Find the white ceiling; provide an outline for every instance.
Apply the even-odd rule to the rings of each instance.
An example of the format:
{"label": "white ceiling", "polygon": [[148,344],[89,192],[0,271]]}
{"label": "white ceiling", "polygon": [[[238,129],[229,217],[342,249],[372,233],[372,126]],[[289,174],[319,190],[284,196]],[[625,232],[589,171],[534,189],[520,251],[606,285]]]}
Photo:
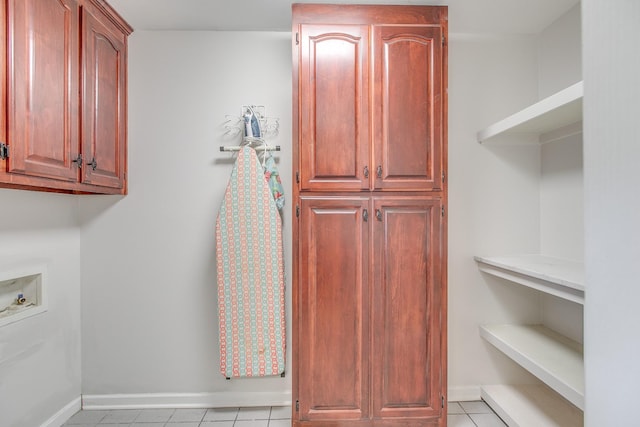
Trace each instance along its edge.
{"label": "white ceiling", "polygon": [[[291,31],[291,0],[107,0],[136,30],[236,30]],[[449,6],[449,33],[535,34],[539,32],[580,1],[577,0],[327,0],[296,0],[300,3],[355,3],[384,4],[425,4]]]}

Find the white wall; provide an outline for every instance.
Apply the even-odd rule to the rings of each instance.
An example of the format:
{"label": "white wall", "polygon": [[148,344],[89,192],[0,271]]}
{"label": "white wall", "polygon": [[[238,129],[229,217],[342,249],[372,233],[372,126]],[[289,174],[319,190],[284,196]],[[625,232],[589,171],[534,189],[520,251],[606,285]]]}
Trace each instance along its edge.
{"label": "white wall", "polygon": [[640,2],[628,0],[583,0],[584,80],[585,87],[584,106],[584,127],[586,263],[587,285],[585,315],[586,427],[637,425],[637,416],[629,408],[636,408],[640,375],[640,337],[638,331],[640,312],[638,308],[640,275],[640,169],[637,164],[640,157],[640,131],[638,126],[640,114],[640,56],[637,49],[640,44]]}
{"label": "white wall", "polygon": [[[233,164],[232,154],[219,152],[219,145],[239,143],[224,136],[225,115],[240,115],[242,104],[265,105],[267,115],[280,118],[280,135],[269,142],[281,145],[282,151],[276,154],[287,198],[284,219],[285,253],[287,278],[291,278],[291,41],[289,33],[248,32],[137,32],[129,40],[129,195],[123,198],[83,197],[80,202],[82,222],[83,320],[83,391],[94,405],[106,405],[114,394],[132,394],[123,403],[159,402],[160,396],[144,396],[145,393],[170,393],[173,403],[219,405],[224,403],[265,404],[270,399],[290,399],[291,377],[226,381],[219,371],[218,334],[215,264],[215,220]],[[291,331],[290,280],[287,280],[287,331]],[[191,393],[206,393],[198,396],[184,396]]]}
{"label": "white wall", "polygon": [[486,37],[452,34],[450,38],[449,63],[449,305],[449,400],[478,399],[480,384],[534,381],[524,371],[480,338],[478,325],[492,322],[539,322],[540,310],[529,302],[538,296],[534,293],[480,273],[474,260],[473,255],[497,255],[522,252],[529,253],[539,251],[540,206],[539,201],[540,152],[537,146],[512,146],[480,145],[476,139],[476,132],[537,99],[536,39],[528,37]]}
{"label": "white wall", "polygon": [[577,134],[541,146],[541,186],[540,190],[541,204],[541,251],[550,256],[579,261],[584,260],[583,181],[583,149],[582,134]]}
{"label": "white wall", "polygon": [[48,311],[26,319],[0,327],[0,424],[4,427],[32,427],[48,422],[63,422],[66,416],[54,417],[61,409],[67,407],[69,416],[79,408],[81,388],[80,327],[80,237],[77,222],[77,207],[76,196],[0,189],[1,220],[0,225],[0,265],[8,258],[21,259],[46,259],[48,280],[44,283],[48,296]]}
{"label": "white wall", "polygon": [[[541,205],[541,251],[547,255],[579,261],[584,260],[583,183],[583,163],[582,134],[578,133],[541,146],[541,185],[540,189]],[[582,80],[581,8],[579,3],[550,25],[537,37],[538,52],[538,92],[541,99]]]}
{"label": "white wall", "polygon": [[[549,256],[578,261],[584,261],[584,228],[583,137],[582,133],[576,133],[559,139],[541,146],[540,211],[540,240],[541,252]],[[538,86],[539,98],[543,98],[582,80],[581,8],[579,3],[550,25],[537,37],[538,45]],[[579,342],[583,342],[583,309],[581,305],[551,296],[543,296],[541,300],[542,323],[554,330]]]}
{"label": "white wall", "polygon": [[538,42],[538,92],[540,100],[581,80],[582,76],[581,4],[579,3],[543,30],[537,38]]}

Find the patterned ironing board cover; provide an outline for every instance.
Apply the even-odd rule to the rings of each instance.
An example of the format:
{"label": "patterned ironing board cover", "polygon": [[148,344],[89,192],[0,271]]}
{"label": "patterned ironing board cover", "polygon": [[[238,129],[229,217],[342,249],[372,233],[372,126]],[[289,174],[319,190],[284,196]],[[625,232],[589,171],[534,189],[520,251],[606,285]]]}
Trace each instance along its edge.
{"label": "patterned ironing board cover", "polygon": [[285,320],[283,247],[281,218],[255,151],[248,147],[243,147],[239,153],[216,221],[216,251],[219,321],[220,357],[220,371],[226,378],[278,375],[285,371]]}

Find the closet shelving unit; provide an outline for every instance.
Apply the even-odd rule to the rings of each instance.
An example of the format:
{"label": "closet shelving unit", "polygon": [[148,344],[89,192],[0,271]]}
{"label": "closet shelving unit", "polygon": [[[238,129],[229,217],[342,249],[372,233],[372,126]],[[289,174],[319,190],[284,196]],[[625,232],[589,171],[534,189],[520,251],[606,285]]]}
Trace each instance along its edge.
{"label": "closet shelving unit", "polygon": [[[481,392],[483,398],[511,426],[551,426],[566,427],[583,425],[584,391],[584,370],[582,344],[561,335],[541,325],[481,325],[480,336],[542,381],[546,385],[483,385]],[[583,83],[579,82],[477,132],[477,140],[481,143],[510,144],[543,144],[582,132],[582,111]],[[475,260],[482,272],[504,279],[512,283],[535,289],[540,292],[583,305],[585,288],[583,263],[554,258],[540,254],[518,255],[492,257],[476,256]]]}
{"label": "closet shelving unit", "polygon": [[581,132],[583,88],[583,82],[578,82],[518,112],[485,128],[477,133],[478,142],[532,143],[536,141],[540,143],[551,142],[562,137]]}
{"label": "closet shelving unit", "polygon": [[584,304],[584,263],[555,258],[537,254],[529,254],[527,255],[519,255],[492,257],[475,256],[475,258],[481,271],[510,281],[528,287],[580,304]]}

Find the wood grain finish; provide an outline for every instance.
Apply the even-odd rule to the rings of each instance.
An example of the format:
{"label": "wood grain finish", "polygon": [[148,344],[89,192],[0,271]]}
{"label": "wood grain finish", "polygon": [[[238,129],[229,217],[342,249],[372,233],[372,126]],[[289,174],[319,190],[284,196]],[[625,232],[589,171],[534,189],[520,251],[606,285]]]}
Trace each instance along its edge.
{"label": "wood grain finish", "polygon": [[11,17],[8,36],[9,46],[9,95],[10,102],[8,112],[9,122],[8,135],[12,152],[8,162],[8,172],[77,182],[79,169],[71,162],[78,155],[78,84],[79,66],[77,61],[79,36],[76,30],[79,22],[79,7],[75,0],[54,1],[32,0],[9,0],[8,12]]}
{"label": "wood grain finish", "polygon": [[[294,12],[305,11],[294,28],[299,42],[297,67],[299,71],[299,96],[306,101],[301,103],[298,118],[300,151],[299,176],[302,191],[360,191],[368,189],[415,191],[440,191],[442,187],[444,124],[446,120],[443,104],[445,81],[444,40],[447,20],[435,12],[422,12],[420,7],[357,7],[294,5]],[[339,23],[330,23],[326,9],[340,11]],[[315,23],[309,9],[318,10],[320,23]],[[430,21],[431,15],[438,15],[437,19]],[[350,17],[354,23],[349,24],[346,17]]]}
{"label": "wood grain finish", "polygon": [[374,197],[373,204],[377,219],[372,224],[374,253],[373,260],[374,278],[372,295],[373,301],[372,368],[373,412],[375,417],[427,418],[440,416],[442,379],[440,297],[444,291],[440,275],[441,263],[441,199],[414,195],[413,197]]}
{"label": "wood grain finish", "polygon": [[293,425],[315,427],[376,426],[446,426],[446,214],[447,188],[443,173],[446,169],[447,74],[447,7],[326,5],[294,4],[293,9],[293,82],[294,185],[293,270]]}
{"label": "wood grain finish", "polygon": [[442,159],[441,151],[443,134],[442,123],[442,44],[443,30],[440,26],[428,25],[407,26],[387,25],[375,25],[373,29],[374,50],[377,54],[374,61],[373,111],[374,143],[373,164],[376,168],[375,189],[391,190],[395,189],[425,191],[441,189]]}
{"label": "wood grain finish", "polygon": [[300,31],[301,49],[301,98],[308,100],[300,107],[301,121],[301,162],[300,173],[302,190],[335,190],[340,189],[359,190],[369,188],[369,177],[365,170],[369,168],[368,71],[368,27],[353,25],[326,26],[302,25]]}
{"label": "wood grain finish", "polygon": [[85,166],[82,170],[82,182],[107,187],[124,189],[126,168],[126,62],[127,55],[126,46],[126,36],[95,6],[88,4],[83,9],[82,32],[83,36],[82,53],[83,75],[82,80],[83,112],[82,137]]}
{"label": "wood grain finish", "polygon": [[300,410],[300,420],[366,419],[368,415],[368,372],[369,356],[368,331],[369,323],[366,315],[369,311],[368,293],[368,232],[362,215],[368,207],[368,200],[364,198],[333,198],[303,197],[300,202],[301,208],[300,232],[301,238],[301,258],[307,260],[301,267],[302,285],[299,290],[300,324],[298,340],[299,346],[299,366],[305,377],[299,390]]}
{"label": "wood grain finish", "polygon": [[1,44],[6,53],[6,62],[0,63],[3,81],[2,104],[5,114],[2,119],[2,142],[8,145],[10,153],[9,158],[0,160],[0,187],[56,192],[126,194],[126,40],[132,30],[104,0],[0,0],[3,18],[2,25],[7,25]]}

